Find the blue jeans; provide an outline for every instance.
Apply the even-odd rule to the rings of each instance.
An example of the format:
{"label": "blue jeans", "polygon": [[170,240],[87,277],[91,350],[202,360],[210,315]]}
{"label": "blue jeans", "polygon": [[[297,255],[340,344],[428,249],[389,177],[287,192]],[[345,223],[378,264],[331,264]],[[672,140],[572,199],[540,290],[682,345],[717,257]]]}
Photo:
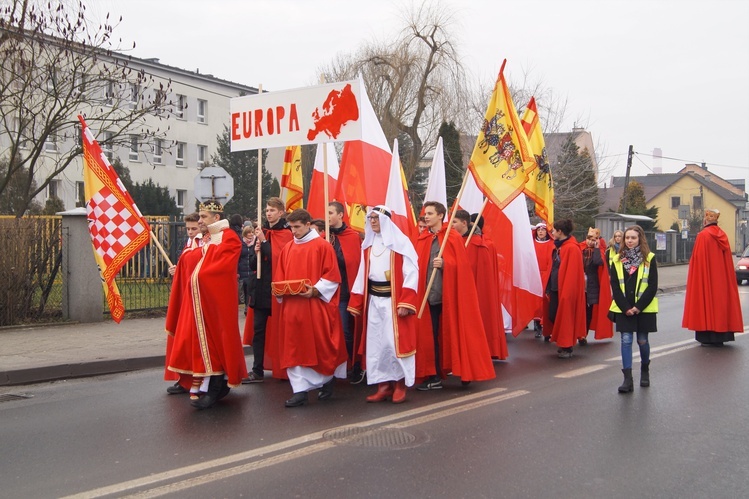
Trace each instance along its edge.
{"label": "blue jeans", "polygon": [[[632,369],[632,346],[634,333],[630,332],[621,332],[621,352],[623,369]],[[645,365],[649,363],[650,355],[650,346],[648,340],[648,332],[637,332],[637,338],[641,359],[641,364]]]}

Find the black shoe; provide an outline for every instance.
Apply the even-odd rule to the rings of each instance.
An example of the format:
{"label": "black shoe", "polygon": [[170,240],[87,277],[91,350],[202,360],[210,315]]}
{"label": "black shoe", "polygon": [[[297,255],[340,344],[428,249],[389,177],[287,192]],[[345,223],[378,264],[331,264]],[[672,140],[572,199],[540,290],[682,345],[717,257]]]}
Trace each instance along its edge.
{"label": "black shoe", "polygon": [[221,388],[217,396],[217,400],[221,400],[222,399],[229,394],[230,390],[230,387],[228,386],[228,382],[225,378],[224,380],[223,378]]}
{"label": "black shoe", "polygon": [[190,401],[192,406],[200,410],[210,408],[219,400],[219,396],[222,390],[223,382],[224,382],[223,375],[210,376],[208,391],[202,396],[199,399]]}
{"label": "black shoe", "polygon": [[264,376],[260,375],[259,375],[253,371],[251,371],[248,376],[249,377],[242,379],[242,384],[247,384],[260,383],[264,381]]}
{"label": "black shoe", "polygon": [[285,407],[296,407],[304,405],[308,402],[308,396],[307,392],[299,392],[294,394],[291,398],[285,401]]}
{"label": "black shoe", "polygon": [[585,338],[581,338],[579,339],[578,340],[578,344],[582,346],[587,345],[587,339]]}
{"label": "black shoe", "polygon": [[572,357],[572,349],[562,349],[562,351],[558,353],[558,358],[566,359]]}
{"label": "black shoe", "polygon": [[534,337],[537,339],[543,338],[542,337],[542,332],[540,330],[536,330]]}
{"label": "black shoe", "polygon": [[333,388],[335,380],[335,376],[333,378],[324,384],[318,393],[318,400],[326,400],[332,397],[333,393]]}
{"label": "black shoe", "polygon": [[166,389],[167,393],[171,395],[176,394],[182,394],[187,393],[189,392],[185,389],[178,382],[171,386],[170,386]]}
{"label": "black shoe", "polygon": [[441,379],[437,377],[433,377],[428,379],[418,386],[417,385],[417,390],[423,391],[436,390],[442,389]]}
{"label": "black shoe", "polygon": [[360,384],[366,381],[366,372],[365,370],[361,370],[358,372],[354,371],[354,372],[350,381],[350,384]]}
{"label": "black shoe", "polygon": [[544,342],[548,342],[546,343],[550,342],[550,336],[544,336]]}
{"label": "black shoe", "polygon": [[471,384],[471,381],[461,381],[462,386],[467,386]]}

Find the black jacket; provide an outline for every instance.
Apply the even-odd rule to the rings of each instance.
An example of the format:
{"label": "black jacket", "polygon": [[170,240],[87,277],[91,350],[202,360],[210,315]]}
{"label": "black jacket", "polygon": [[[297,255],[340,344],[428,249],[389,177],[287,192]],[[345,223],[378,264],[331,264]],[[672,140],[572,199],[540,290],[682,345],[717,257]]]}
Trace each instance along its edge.
{"label": "black jacket", "polygon": [[[285,218],[281,218],[272,228],[265,222],[263,228],[266,233],[266,241],[260,244],[261,270],[261,275],[260,279],[252,279],[249,292],[250,297],[250,301],[249,305],[254,309],[263,309],[270,310],[273,298],[271,293],[272,271],[272,255],[271,242],[272,236],[268,237],[268,232],[286,230],[290,230]],[[257,253],[251,251],[250,260],[250,268],[257,269]]]}

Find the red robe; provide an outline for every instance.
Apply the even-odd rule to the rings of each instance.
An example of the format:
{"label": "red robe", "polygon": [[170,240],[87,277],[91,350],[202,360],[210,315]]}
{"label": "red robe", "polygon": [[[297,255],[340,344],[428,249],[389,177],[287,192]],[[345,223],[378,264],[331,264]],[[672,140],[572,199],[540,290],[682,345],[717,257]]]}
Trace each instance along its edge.
{"label": "red robe", "polygon": [[[172,278],[172,285],[169,297],[166,319],[165,329],[167,333],[164,376],[164,380],[169,381],[176,381],[180,380],[180,375],[168,368],[174,341],[174,337],[177,327],[182,301],[186,294],[186,285],[198,259],[191,259],[186,257],[187,253],[193,250],[186,246],[181,255],[177,263],[175,273]],[[184,379],[184,389],[190,389],[191,380]]]}
{"label": "red robe", "polygon": [[173,313],[167,316],[167,330],[174,328],[174,341],[167,369],[180,374],[181,382],[183,376],[210,376],[223,374],[227,376],[229,386],[235,387],[240,385],[243,378],[247,377],[246,363],[239,335],[236,304],[238,300],[236,281],[236,270],[242,244],[235,232],[228,227],[211,236],[211,242],[202,247],[183,254],[178,265],[186,265],[185,271],[176,273],[173,288],[182,294],[176,321]]}
{"label": "red robe", "polygon": [[[271,314],[267,320],[266,328],[264,360],[265,369],[271,370],[273,378],[287,379],[286,369],[279,367],[278,361],[281,350],[278,331],[280,327],[280,305],[275,298],[271,298]],[[264,230],[264,235],[271,245],[271,265],[272,269],[271,274],[272,279],[276,280],[277,267],[280,260],[281,253],[285,246],[293,240],[293,236],[290,230],[285,229],[283,230]],[[251,325],[250,330],[254,337],[254,331]]]}
{"label": "red robe", "polygon": [[491,356],[498,359],[507,359],[508,351],[500,302],[500,287],[499,263],[497,257],[497,251],[493,243],[483,235],[474,233],[471,237],[466,251],[473,275],[478,297],[478,302]]}
{"label": "red robe", "polygon": [[[362,240],[359,233],[347,226],[344,230],[337,234],[331,232],[331,236],[336,238],[340,244],[345,263],[347,278],[347,284],[350,291],[356,278],[361,260],[361,248]],[[351,326],[353,333],[353,358],[349,360],[349,368],[353,367],[362,337],[362,324],[361,317],[354,316],[351,322]]]}
{"label": "red robe", "polygon": [[[403,286],[403,256],[393,251],[390,258],[391,280],[391,295],[393,315],[393,329],[395,337],[396,356],[400,358],[406,357],[416,354],[416,330],[417,325],[416,314],[418,310],[417,295],[415,291]],[[362,356],[362,363],[366,357],[367,313],[368,309],[369,287],[365,280],[364,287],[364,294],[351,294],[348,310],[357,317],[361,317],[361,321],[363,325],[362,337],[358,353]],[[371,247],[364,250],[364,260],[365,264],[364,275],[366,281],[370,268],[370,257]],[[405,307],[411,309],[415,314],[409,314],[404,317],[399,317],[397,313],[397,307]],[[367,368],[362,364],[363,369]]]}
{"label": "red robe", "polygon": [[697,236],[689,264],[682,328],[696,331],[708,331],[718,333],[743,332],[743,318],[739,299],[737,281],[728,239],[724,231],[715,224],[706,226]]}
{"label": "red robe", "polygon": [[[338,289],[328,304],[319,297],[307,298],[296,295],[284,295],[280,308],[280,326],[278,331],[278,368],[283,369],[299,366],[308,367],[324,375],[333,375],[337,367],[346,361],[348,357],[338,308],[340,291]],[[340,283],[340,274],[334,249],[327,241],[319,237],[300,244],[295,241],[285,247],[282,251],[274,275],[274,282],[281,281],[307,279],[313,286],[321,279]],[[274,357],[274,369],[277,362]]]}
{"label": "red robe", "polygon": [[534,298],[536,312],[534,315],[534,319],[542,319],[545,315],[544,309],[548,309],[548,297],[545,292],[551,270],[552,259],[551,259],[554,248],[554,241],[550,238],[545,241],[538,241],[536,238],[536,231],[534,228],[533,235],[534,247],[539,267],[542,284],[542,296]]}
{"label": "red robe", "polygon": [[[451,229],[443,255],[443,305],[440,329],[439,345],[441,350],[442,373],[435,373],[434,356],[434,344],[431,318],[427,304],[421,317],[418,321],[416,368],[416,378],[423,378],[437,374],[442,375],[451,372],[463,381],[476,381],[492,379],[496,377],[479,308],[477,293],[473,277],[468,268],[467,257],[462,237]],[[427,283],[429,279],[428,271],[432,241],[436,238],[441,246],[447,226],[446,222],[438,233],[434,234],[427,230],[420,234],[415,248],[419,259],[419,307],[424,300]]]}
{"label": "red robe", "polygon": [[561,261],[558,273],[558,297],[559,301],[555,320],[552,325],[551,339],[561,348],[570,348],[574,346],[577,340],[586,336],[586,312],[585,283],[582,254],[575,237],[571,236],[564,240],[558,249]]}
{"label": "red robe", "polygon": [[609,308],[612,302],[612,293],[610,285],[610,280],[608,262],[608,258],[606,250],[606,244],[604,238],[599,238],[599,247],[603,264],[598,267],[599,290],[598,303],[594,305],[590,327],[594,332],[596,340],[612,338],[614,334],[614,324],[608,317]]}

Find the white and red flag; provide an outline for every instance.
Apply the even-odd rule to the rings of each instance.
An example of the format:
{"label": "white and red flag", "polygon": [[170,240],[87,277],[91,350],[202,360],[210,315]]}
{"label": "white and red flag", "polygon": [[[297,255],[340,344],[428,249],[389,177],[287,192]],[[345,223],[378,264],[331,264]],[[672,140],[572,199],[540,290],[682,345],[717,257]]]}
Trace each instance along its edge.
{"label": "white and red flag", "polygon": [[[328,184],[328,190],[329,200],[333,200],[336,192],[339,172],[339,165],[334,144],[331,141],[326,143],[318,144],[314,164],[310,185],[308,200],[308,210],[313,218],[318,218],[325,219],[327,216],[327,210],[324,199],[324,184],[326,180]],[[327,179],[324,172],[324,149],[327,149]]]}
{"label": "white and red flag", "polygon": [[413,240],[417,234],[416,226],[413,219],[413,212],[407,196],[407,190],[398,151],[398,142],[395,138],[393,147],[393,151],[388,180],[386,197],[384,203],[391,211],[392,220],[402,233]]}
{"label": "white and red flag", "polygon": [[[437,145],[434,154],[424,199],[424,204],[428,201],[435,201],[440,202],[443,206],[447,207],[446,181],[443,145],[443,138],[439,137]],[[447,220],[447,212],[444,219]],[[422,216],[423,214],[423,206],[422,208]]]}
{"label": "white and red flag", "polygon": [[118,323],[122,320],[125,311],[123,302],[114,278],[128,260],[149,243],[150,235],[150,226],[142,215],[98,144],[83,117],[78,115],[82,128],[83,167],[84,187],[88,224],[93,246],[95,260],[99,268],[105,295],[113,320]]}

